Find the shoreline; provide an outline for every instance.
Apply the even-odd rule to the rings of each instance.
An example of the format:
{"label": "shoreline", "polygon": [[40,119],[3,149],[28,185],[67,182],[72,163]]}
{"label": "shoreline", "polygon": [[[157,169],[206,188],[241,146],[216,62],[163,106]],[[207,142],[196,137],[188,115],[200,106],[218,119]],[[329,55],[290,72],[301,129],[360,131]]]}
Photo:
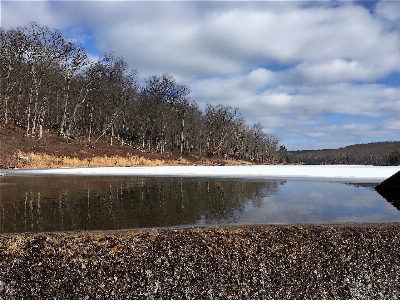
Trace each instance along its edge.
{"label": "shoreline", "polygon": [[6,176],[114,176],[131,176],[162,177],[227,178],[235,179],[239,178],[298,180],[324,180],[345,181],[363,183],[378,183],[388,178],[396,173],[400,170],[400,166],[377,166],[355,165],[249,165],[245,166],[142,166],[132,167],[87,167],[65,168],[27,169],[13,169],[8,171]]}
{"label": "shoreline", "polygon": [[174,298],[201,299],[298,299],[302,297],[317,299],[397,299],[400,295],[400,223],[361,223],[363,224],[227,226],[184,228],[156,228],[135,230],[9,234],[0,234],[0,299],[13,298],[107,298],[169,299]]}
{"label": "shoreline", "polygon": [[212,225],[183,225],[159,227],[145,227],[131,228],[96,230],[74,230],[52,231],[44,231],[36,232],[32,231],[20,232],[0,232],[0,237],[5,236],[22,236],[45,235],[53,235],[68,236],[81,235],[81,234],[90,236],[91,235],[96,236],[101,235],[105,236],[116,235],[128,235],[132,233],[136,234],[140,234],[144,232],[155,231],[160,232],[164,231],[197,230],[219,230],[217,229],[235,230],[239,229],[248,230],[263,228],[279,227],[284,228],[290,228],[294,227],[298,228],[319,227],[323,227],[341,228],[345,227],[354,228],[376,228],[392,226],[400,228],[400,221],[394,221],[390,222],[367,222],[335,223],[299,223],[289,224],[285,223],[257,224],[234,224]]}

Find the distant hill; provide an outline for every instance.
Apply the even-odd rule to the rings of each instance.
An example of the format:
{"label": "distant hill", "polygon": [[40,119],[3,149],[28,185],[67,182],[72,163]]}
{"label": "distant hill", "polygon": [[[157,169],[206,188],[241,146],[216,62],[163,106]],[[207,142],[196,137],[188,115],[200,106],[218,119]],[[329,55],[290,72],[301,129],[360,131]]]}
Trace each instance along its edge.
{"label": "distant hill", "polygon": [[310,165],[335,164],[348,164],[371,165],[379,165],[383,166],[388,165],[400,165],[400,141],[380,142],[364,144],[357,144],[337,149],[312,150],[292,151],[288,151],[288,157],[291,163],[297,163]]}

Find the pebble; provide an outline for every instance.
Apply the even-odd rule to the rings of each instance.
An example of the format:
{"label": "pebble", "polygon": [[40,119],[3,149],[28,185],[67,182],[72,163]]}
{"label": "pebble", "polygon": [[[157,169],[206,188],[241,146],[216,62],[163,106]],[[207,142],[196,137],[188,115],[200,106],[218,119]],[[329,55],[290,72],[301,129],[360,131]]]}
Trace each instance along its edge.
{"label": "pebble", "polygon": [[341,225],[248,226],[240,227],[231,226],[134,230],[115,231],[7,234],[0,234],[0,299],[221,299],[400,299],[400,223],[383,224]]}

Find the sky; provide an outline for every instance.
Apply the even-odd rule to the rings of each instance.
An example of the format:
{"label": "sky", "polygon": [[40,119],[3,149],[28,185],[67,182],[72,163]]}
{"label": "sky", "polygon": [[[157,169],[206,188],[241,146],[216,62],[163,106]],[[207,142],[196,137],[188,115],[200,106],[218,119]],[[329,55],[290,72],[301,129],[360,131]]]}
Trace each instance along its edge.
{"label": "sky", "polygon": [[139,71],[139,80],[154,75],[170,74],[180,83],[188,86],[191,91],[190,98],[204,108],[206,103],[227,105],[238,108],[247,125],[261,123],[265,132],[276,135],[288,150],[321,149],[336,148],[358,143],[400,140],[400,1],[186,1],[0,1],[1,27],[6,28],[29,25],[31,21],[57,29],[83,45],[94,60],[104,53],[113,52],[117,56],[122,56],[131,69]]}

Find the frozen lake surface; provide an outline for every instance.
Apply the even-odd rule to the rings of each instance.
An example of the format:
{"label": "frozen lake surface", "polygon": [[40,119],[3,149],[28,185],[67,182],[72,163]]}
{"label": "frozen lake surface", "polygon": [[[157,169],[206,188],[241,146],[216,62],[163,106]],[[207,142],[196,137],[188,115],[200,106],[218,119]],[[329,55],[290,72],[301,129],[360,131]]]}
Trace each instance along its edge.
{"label": "frozen lake surface", "polygon": [[146,176],[165,177],[169,176],[180,177],[203,177],[226,178],[258,178],[287,179],[300,179],[323,180],[327,179],[336,181],[375,182],[380,182],[394,174],[400,170],[400,166],[386,166],[334,165],[315,166],[309,165],[258,165],[254,166],[174,166],[140,167],[110,167],[88,168],[70,168],[48,169],[29,169],[9,170],[3,171],[11,175],[62,175],[99,176]]}
{"label": "frozen lake surface", "polygon": [[30,232],[85,230],[106,230],[178,226],[239,225],[270,224],[303,224],[400,222],[400,208],[388,202],[374,190],[374,186],[398,171],[400,167],[341,166],[247,166],[243,167],[158,167],[136,168],[75,168],[67,169],[3,170],[8,175],[0,177],[0,232]]}

